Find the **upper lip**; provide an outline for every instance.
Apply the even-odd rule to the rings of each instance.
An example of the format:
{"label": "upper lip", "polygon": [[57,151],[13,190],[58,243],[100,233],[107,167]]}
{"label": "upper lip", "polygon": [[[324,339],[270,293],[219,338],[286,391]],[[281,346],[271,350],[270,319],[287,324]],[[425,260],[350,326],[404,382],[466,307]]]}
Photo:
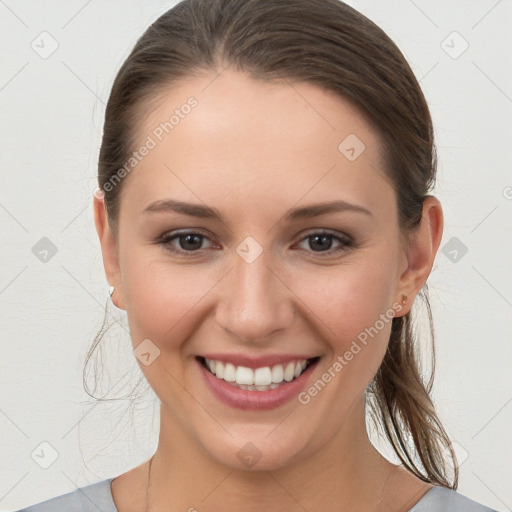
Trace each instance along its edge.
{"label": "upper lip", "polygon": [[241,366],[254,369],[264,367],[271,367],[280,364],[286,364],[293,361],[301,361],[319,357],[318,355],[288,354],[271,354],[254,357],[242,354],[216,353],[209,353],[207,354],[202,354],[200,357],[208,359],[232,364],[235,366]]}

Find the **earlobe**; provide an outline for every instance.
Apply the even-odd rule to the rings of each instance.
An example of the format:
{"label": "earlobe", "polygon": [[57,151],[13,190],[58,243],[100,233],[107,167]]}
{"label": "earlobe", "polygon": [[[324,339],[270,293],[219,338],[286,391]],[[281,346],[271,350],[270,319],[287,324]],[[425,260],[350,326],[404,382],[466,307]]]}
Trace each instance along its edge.
{"label": "earlobe", "polygon": [[122,288],[117,242],[110,228],[102,191],[98,188],[94,194],[93,206],[94,212],[94,220],[101,247],[103,261],[105,273],[109,285],[115,287],[116,293],[111,298],[117,308],[125,309]]}
{"label": "earlobe", "polygon": [[[438,199],[433,196],[428,196],[423,200],[422,217],[421,222],[417,229],[408,235],[407,260],[407,268],[400,277],[397,293],[398,300],[402,305],[399,317],[407,314],[411,309],[416,295],[420,292],[430,275],[441,240],[443,231],[443,214],[441,205]],[[403,295],[407,296],[406,304],[403,304]]]}

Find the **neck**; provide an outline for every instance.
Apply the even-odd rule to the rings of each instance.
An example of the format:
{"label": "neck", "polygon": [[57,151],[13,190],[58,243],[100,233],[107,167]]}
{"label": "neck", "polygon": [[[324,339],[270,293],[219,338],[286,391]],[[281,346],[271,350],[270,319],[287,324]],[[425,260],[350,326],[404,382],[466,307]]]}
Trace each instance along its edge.
{"label": "neck", "polygon": [[367,436],[364,412],[364,398],[353,407],[343,425],[326,444],[312,454],[273,470],[240,470],[220,464],[210,456],[168,410],[162,405],[159,443],[151,464],[148,510],[153,511],[164,507],[168,510],[199,510],[204,511],[223,510],[227,512],[243,510],[248,512],[266,510],[306,509],[310,512],[331,509],[334,502],[339,510],[354,508],[360,511],[375,510],[382,499],[391,476],[397,473],[397,468],[384,459],[373,446]]}

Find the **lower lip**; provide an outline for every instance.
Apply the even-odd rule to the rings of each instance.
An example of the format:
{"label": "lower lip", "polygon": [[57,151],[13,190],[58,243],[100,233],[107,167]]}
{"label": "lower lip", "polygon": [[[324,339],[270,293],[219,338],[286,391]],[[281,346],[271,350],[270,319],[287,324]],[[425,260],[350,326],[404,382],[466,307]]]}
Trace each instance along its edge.
{"label": "lower lip", "polygon": [[267,410],[276,408],[291,400],[298,395],[305,385],[309,375],[318,361],[316,361],[312,364],[297,378],[292,381],[282,384],[277,388],[264,391],[250,391],[241,389],[233,386],[221,379],[219,379],[206,369],[200,361],[197,361],[206,383],[214,395],[222,402],[234,408],[245,410]]}

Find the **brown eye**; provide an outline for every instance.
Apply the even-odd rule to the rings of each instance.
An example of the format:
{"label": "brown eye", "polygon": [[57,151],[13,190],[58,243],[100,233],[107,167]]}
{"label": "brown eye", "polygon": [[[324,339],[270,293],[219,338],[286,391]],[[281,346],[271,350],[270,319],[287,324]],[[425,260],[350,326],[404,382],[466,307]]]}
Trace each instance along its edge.
{"label": "brown eye", "polygon": [[309,243],[310,248],[316,251],[325,251],[330,249],[332,245],[333,239],[333,235],[328,235],[322,234],[324,235],[313,235],[308,237]]}
{"label": "brown eye", "polygon": [[[321,231],[311,233],[302,239],[301,243],[307,242],[307,246],[305,249],[311,252],[331,254],[335,252],[346,250],[353,246],[352,240],[347,236],[343,234],[337,234]],[[331,248],[336,241],[337,245],[333,248]]]}
{"label": "brown eye", "polygon": [[186,250],[195,250],[200,249],[204,238],[202,235],[192,234],[188,234],[186,235],[182,235],[178,237],[179,244],[181,249]]}
{"label": "brown eye", "polygon": [[189,255],[194,255],[201,252],[201,249],[204,249],[203,244],[204,241],[210,239],[204,234],[193,232],[182,232],[180,233],[167,233],[160,238],[157,243],[163,246],[167,250],[176,254]]}

